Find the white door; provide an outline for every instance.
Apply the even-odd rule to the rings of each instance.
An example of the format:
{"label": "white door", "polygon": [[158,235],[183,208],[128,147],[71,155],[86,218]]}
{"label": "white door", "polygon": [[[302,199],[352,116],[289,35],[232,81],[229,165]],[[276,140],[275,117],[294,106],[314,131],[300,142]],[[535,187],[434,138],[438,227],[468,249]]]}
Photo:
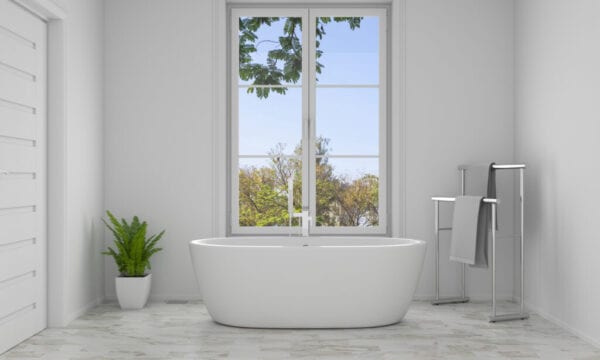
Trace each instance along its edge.
{"label": "white door", "polygon": [[46,68],[46,23],[9,0],[0,0],[0,354],[46,327],[47,316],[46,261]]}

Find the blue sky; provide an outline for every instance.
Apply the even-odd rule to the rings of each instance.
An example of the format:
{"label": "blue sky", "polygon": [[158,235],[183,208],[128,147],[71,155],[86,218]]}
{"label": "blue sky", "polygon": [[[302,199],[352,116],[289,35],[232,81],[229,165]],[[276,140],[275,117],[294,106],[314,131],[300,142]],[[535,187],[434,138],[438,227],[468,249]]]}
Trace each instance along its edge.
{"label": "blue sky", "polygon": [[[378,154],[378,88],[317,88],[316,99],[316,135],[330,138],[331,155],[359,154],[364,155]],[[245,88],[239,88],[240,140],[239,149],[241,155],[266,154],[277,143],[287,143],[286,152],[291,154],[301,139],[302,100],[300,88],[289,88],[285,95],[271,93],[267,99],[258,99],[255,94],[247,94]],[[325,25],[326,34],[321,42],[321,48],[323,55],[319,60],[324,66],[322,73],[318,77],[318,84],[337,85],[346,84],[371,85],[378,84],[378,17],[366,17],[362,20],[360,29],[350,30],[347,23],[330,23]],[[367,173],[377,174],[377,159],[330,159],[336,171],[354,177]],[[277,40],[282,33],[283,20],[270,26],[262,26],[257,33],[260,43],[257,54],[252,57],[254,62],[264,62],[267,52],[277,46],[268,40]],[[242,159],[239,166],[258,165],[265,162],[255,159]]]}

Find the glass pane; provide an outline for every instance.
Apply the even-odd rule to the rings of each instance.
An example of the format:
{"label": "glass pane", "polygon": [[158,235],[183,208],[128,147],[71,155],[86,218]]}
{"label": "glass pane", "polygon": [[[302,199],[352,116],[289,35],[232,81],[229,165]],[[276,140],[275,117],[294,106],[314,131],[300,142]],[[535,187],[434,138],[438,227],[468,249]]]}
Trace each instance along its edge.
{"label": "glass pane", "polygon": [[379,222],[378,214],[379,210],[379,160],[375,158],[319,158],[316,165],[316,193],[317,213],[316,226],[377,226]]}
{"label": "glass pane", "polygon": [[[292,201],[294,212],[300,212],[302,208],[301,160],[293,158],[273,157],[269,158],[245,158],[239,160],[239,226],[257,226],[261,227],[278,226],[289,226],[289,201]],[[299,219],[293,219],[293,226],[299,226]],[[290,192],[290,183],[293,190]]]}
{"label": "glass pane", "polygon": [[278,150],[288,154],[293,154],[295,150],[300,151],[299,147],[301,143],[302,129],[302,108],[301,89],[289,89],[286,95],[274,94],[265,99],[258,98],[244,89],[239,89],[239,155],[266,155]]}
{"label": "glass pane", "polygon": [[302,26],[300,17],[240,17],[239,22],[239,78],[240,84],[270,85],[295,84],[301,82],[302,64]]}
{"label": "glass pane", "polygon": [[[328,154],[377,155],[379,155],[379,90],[372,88],[319,88],[316,94],[316,133],[318,138],[323,140]],[[324,151],[317,146],[317,154]]]}
{"label": "glass pane", "polygon": [[379,84],[379,17],[321,17],[317,20],[316,37],[316,59],[317,83],[322,84]]}

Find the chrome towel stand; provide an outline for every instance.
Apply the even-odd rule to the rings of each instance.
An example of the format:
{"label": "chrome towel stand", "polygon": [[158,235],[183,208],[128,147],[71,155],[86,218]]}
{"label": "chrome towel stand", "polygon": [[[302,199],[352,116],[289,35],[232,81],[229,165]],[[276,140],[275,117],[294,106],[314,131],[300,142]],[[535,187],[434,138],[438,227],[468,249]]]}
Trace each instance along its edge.
{"label": "chrome towel stand", "polygon": [[[524,191],[524,170],[527,165],[521,164],[498,165],[493,165],[493,170],[519,170],[520,218],[520,273],[521,283],[520,312],[497,315],[496,286],[496,237],[497,207],[500,202],[498,199],[484,198],[482,202],[490,204],[492,208],[492,259],[491,263],[492,271],[492,312],[489,318],[489,322],[495,322],[526,319],[530,316],[525,312],[524,301]],[[453,197],[432,197],[434,204],[434,228],[436,245],[435,246],[436,278],[435,276],[436,296],[432,304],[437,305],[468,302],[469,298],[466,295],[466,265],[462,263],[462,296],[449,298],[440,298],[439,289],[439,231],[452,231],[451,227],[440,228],[439,223],[439,202],[453,202],[457,199]],[[461,183],[461,194],[466,195],[465,178],[466,172],[469,166],[465,165],[460,165],[458,169],[460,173]]]}

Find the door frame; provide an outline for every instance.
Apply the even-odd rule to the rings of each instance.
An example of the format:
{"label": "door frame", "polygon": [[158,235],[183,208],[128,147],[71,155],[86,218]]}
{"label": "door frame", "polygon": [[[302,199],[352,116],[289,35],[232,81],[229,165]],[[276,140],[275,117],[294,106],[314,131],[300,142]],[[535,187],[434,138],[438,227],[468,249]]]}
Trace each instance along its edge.
{"label": "door frame", "polygon": [[66,263],[66,249],[67,191],[67,143],[66,139],[67,129],[67,88],[66,45],[67,25],[65,20],[68,12],[62,4],[58,4],[55,0],[11,0],[34,14],[47,23],[47,157],[47,291],[47,327],[62,327],[67,325],[70,320],[64,308],[64,304],[67,274]]}

